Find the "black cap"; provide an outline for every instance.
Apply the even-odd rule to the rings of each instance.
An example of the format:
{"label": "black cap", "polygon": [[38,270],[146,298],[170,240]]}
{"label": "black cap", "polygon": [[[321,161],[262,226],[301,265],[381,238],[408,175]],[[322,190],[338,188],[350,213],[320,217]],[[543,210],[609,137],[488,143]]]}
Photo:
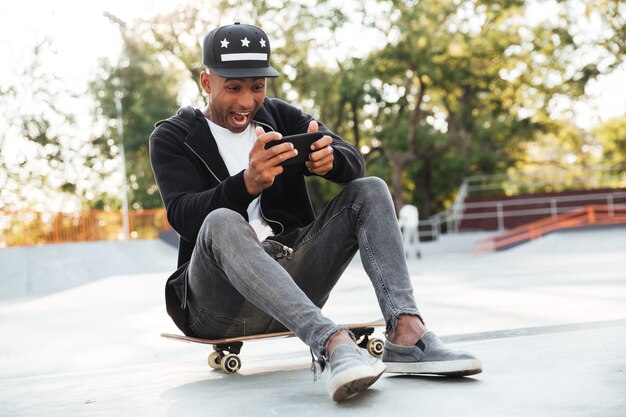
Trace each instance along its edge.
{"label": "black cap", "polygon": [[268,37],[260,28],[250,25],[235,24],[223,26],[213,30],[203,39],[203,64],[222,77],[227,78],[272,77],[276,77],[280,74],[270,65],[270,45]]}

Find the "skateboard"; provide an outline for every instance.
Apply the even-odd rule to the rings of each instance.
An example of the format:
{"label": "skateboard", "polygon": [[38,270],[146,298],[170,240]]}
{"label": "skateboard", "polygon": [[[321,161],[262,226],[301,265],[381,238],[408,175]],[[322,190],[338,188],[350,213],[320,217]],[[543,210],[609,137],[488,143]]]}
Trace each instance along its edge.
{"label": "skateboard", "polygon": [[[162,333],[161,337],[185,342],[212,345],[214,350],[208,357],[208,363],[210,367],[217,370],[221,370],[229,374],[238,372],[243,364],[239,355],[244,342],[277,338],[295,337],[294,333],[287,331],[281,332],[217,339],[206,339],[167,333]],[[375,337],[371,337],[376,327],[386,326],[383,320],[373,322],[344,325],[353,332],[358,346],[365,349],[373,356],[380,356],[383,352],[384,344],[383,340]]]}

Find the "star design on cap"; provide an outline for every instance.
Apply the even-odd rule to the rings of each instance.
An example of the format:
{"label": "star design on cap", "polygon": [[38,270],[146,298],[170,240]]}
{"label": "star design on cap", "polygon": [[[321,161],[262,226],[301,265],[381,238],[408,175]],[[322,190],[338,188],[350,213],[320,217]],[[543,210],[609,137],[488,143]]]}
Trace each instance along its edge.
{"label": "star design on cap", "polygon": [[266,43],[265,39],[261,38],[260,42],[261,46],[261,47],[265,48],[266,47]]}
{"label": "star design on cap", "polygon": [[245,38],[241,40],[242,44],[242,46],[249,47],[249,45],[250,41],[249,41],[246,36]]}
{"label": "star design on cap", "polygon": [[223,48],[228,48],[228,45],[229,43],[225,37],[224,40],[220,41],[222,49]]}

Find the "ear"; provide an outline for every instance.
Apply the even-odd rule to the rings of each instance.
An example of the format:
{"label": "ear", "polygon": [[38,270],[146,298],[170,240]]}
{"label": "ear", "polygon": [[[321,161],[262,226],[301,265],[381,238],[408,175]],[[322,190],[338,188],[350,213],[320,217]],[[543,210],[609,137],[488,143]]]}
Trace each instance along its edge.
{"label": "ear", "polygon": [[202,71],[200,75],[200,83],[202,88],[205,92],[206,94],[210,94],[211,88],[211,80],[209,75],[206,71]]}

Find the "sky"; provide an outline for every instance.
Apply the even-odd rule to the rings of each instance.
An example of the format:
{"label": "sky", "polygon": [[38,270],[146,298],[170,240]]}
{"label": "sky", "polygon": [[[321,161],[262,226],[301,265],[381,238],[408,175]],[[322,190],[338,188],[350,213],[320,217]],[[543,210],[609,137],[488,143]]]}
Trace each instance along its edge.
{"label": "sky", "polygon": [[[2,57],[0,68],[0,83],[6,83],[11,74],[10,59],[26,59],[32,50],[32,46],[45,37],[52,38],[52,51],[45,56],[47,68],[75,87],[79,91],[84,90],[88,81],[93,75],[98,65],[98,58],[105,57],[115,60],[121,49],[121,42],[117,27],[103,16],[103,12],[109,12],[125,21],[165,12],[182,3],[187,3],[191,0],[127,0],[93,1],[61,0],[54,1],[38,0],[21,0],[5,7],[0,17],[0,53]],[[576,123],[583,127],[590,127],[602,120],[623,115],[626,109],[626,67],[616,73],[605,77],[597,82],[592,82],[588,90],[589,100],[577,106]],[[539,14],[534,10],[531,15],[544,14],[550,10],[541,10]]]}
{"label": "sky", "polygon": [[76,85],[85,84],[97,66],[99,57],[116,58],[121,50],[121,41],[118,29],[102,13],[108,12],[126,21],[146,15],[152,15],[169,10],[178,4],[188,0],[140,0],[124,1],[120,0],[94,1],[59,0],[55,1],[37,0],[19,0],[6,7],[0,15],[0,50],[3,56],[0,74],[4,76],[7,72],[7,56],[18,58],[30,53],[34,44],[46,37],[51,37],[55,55],[47,57],[51,71],[57,72]]}

